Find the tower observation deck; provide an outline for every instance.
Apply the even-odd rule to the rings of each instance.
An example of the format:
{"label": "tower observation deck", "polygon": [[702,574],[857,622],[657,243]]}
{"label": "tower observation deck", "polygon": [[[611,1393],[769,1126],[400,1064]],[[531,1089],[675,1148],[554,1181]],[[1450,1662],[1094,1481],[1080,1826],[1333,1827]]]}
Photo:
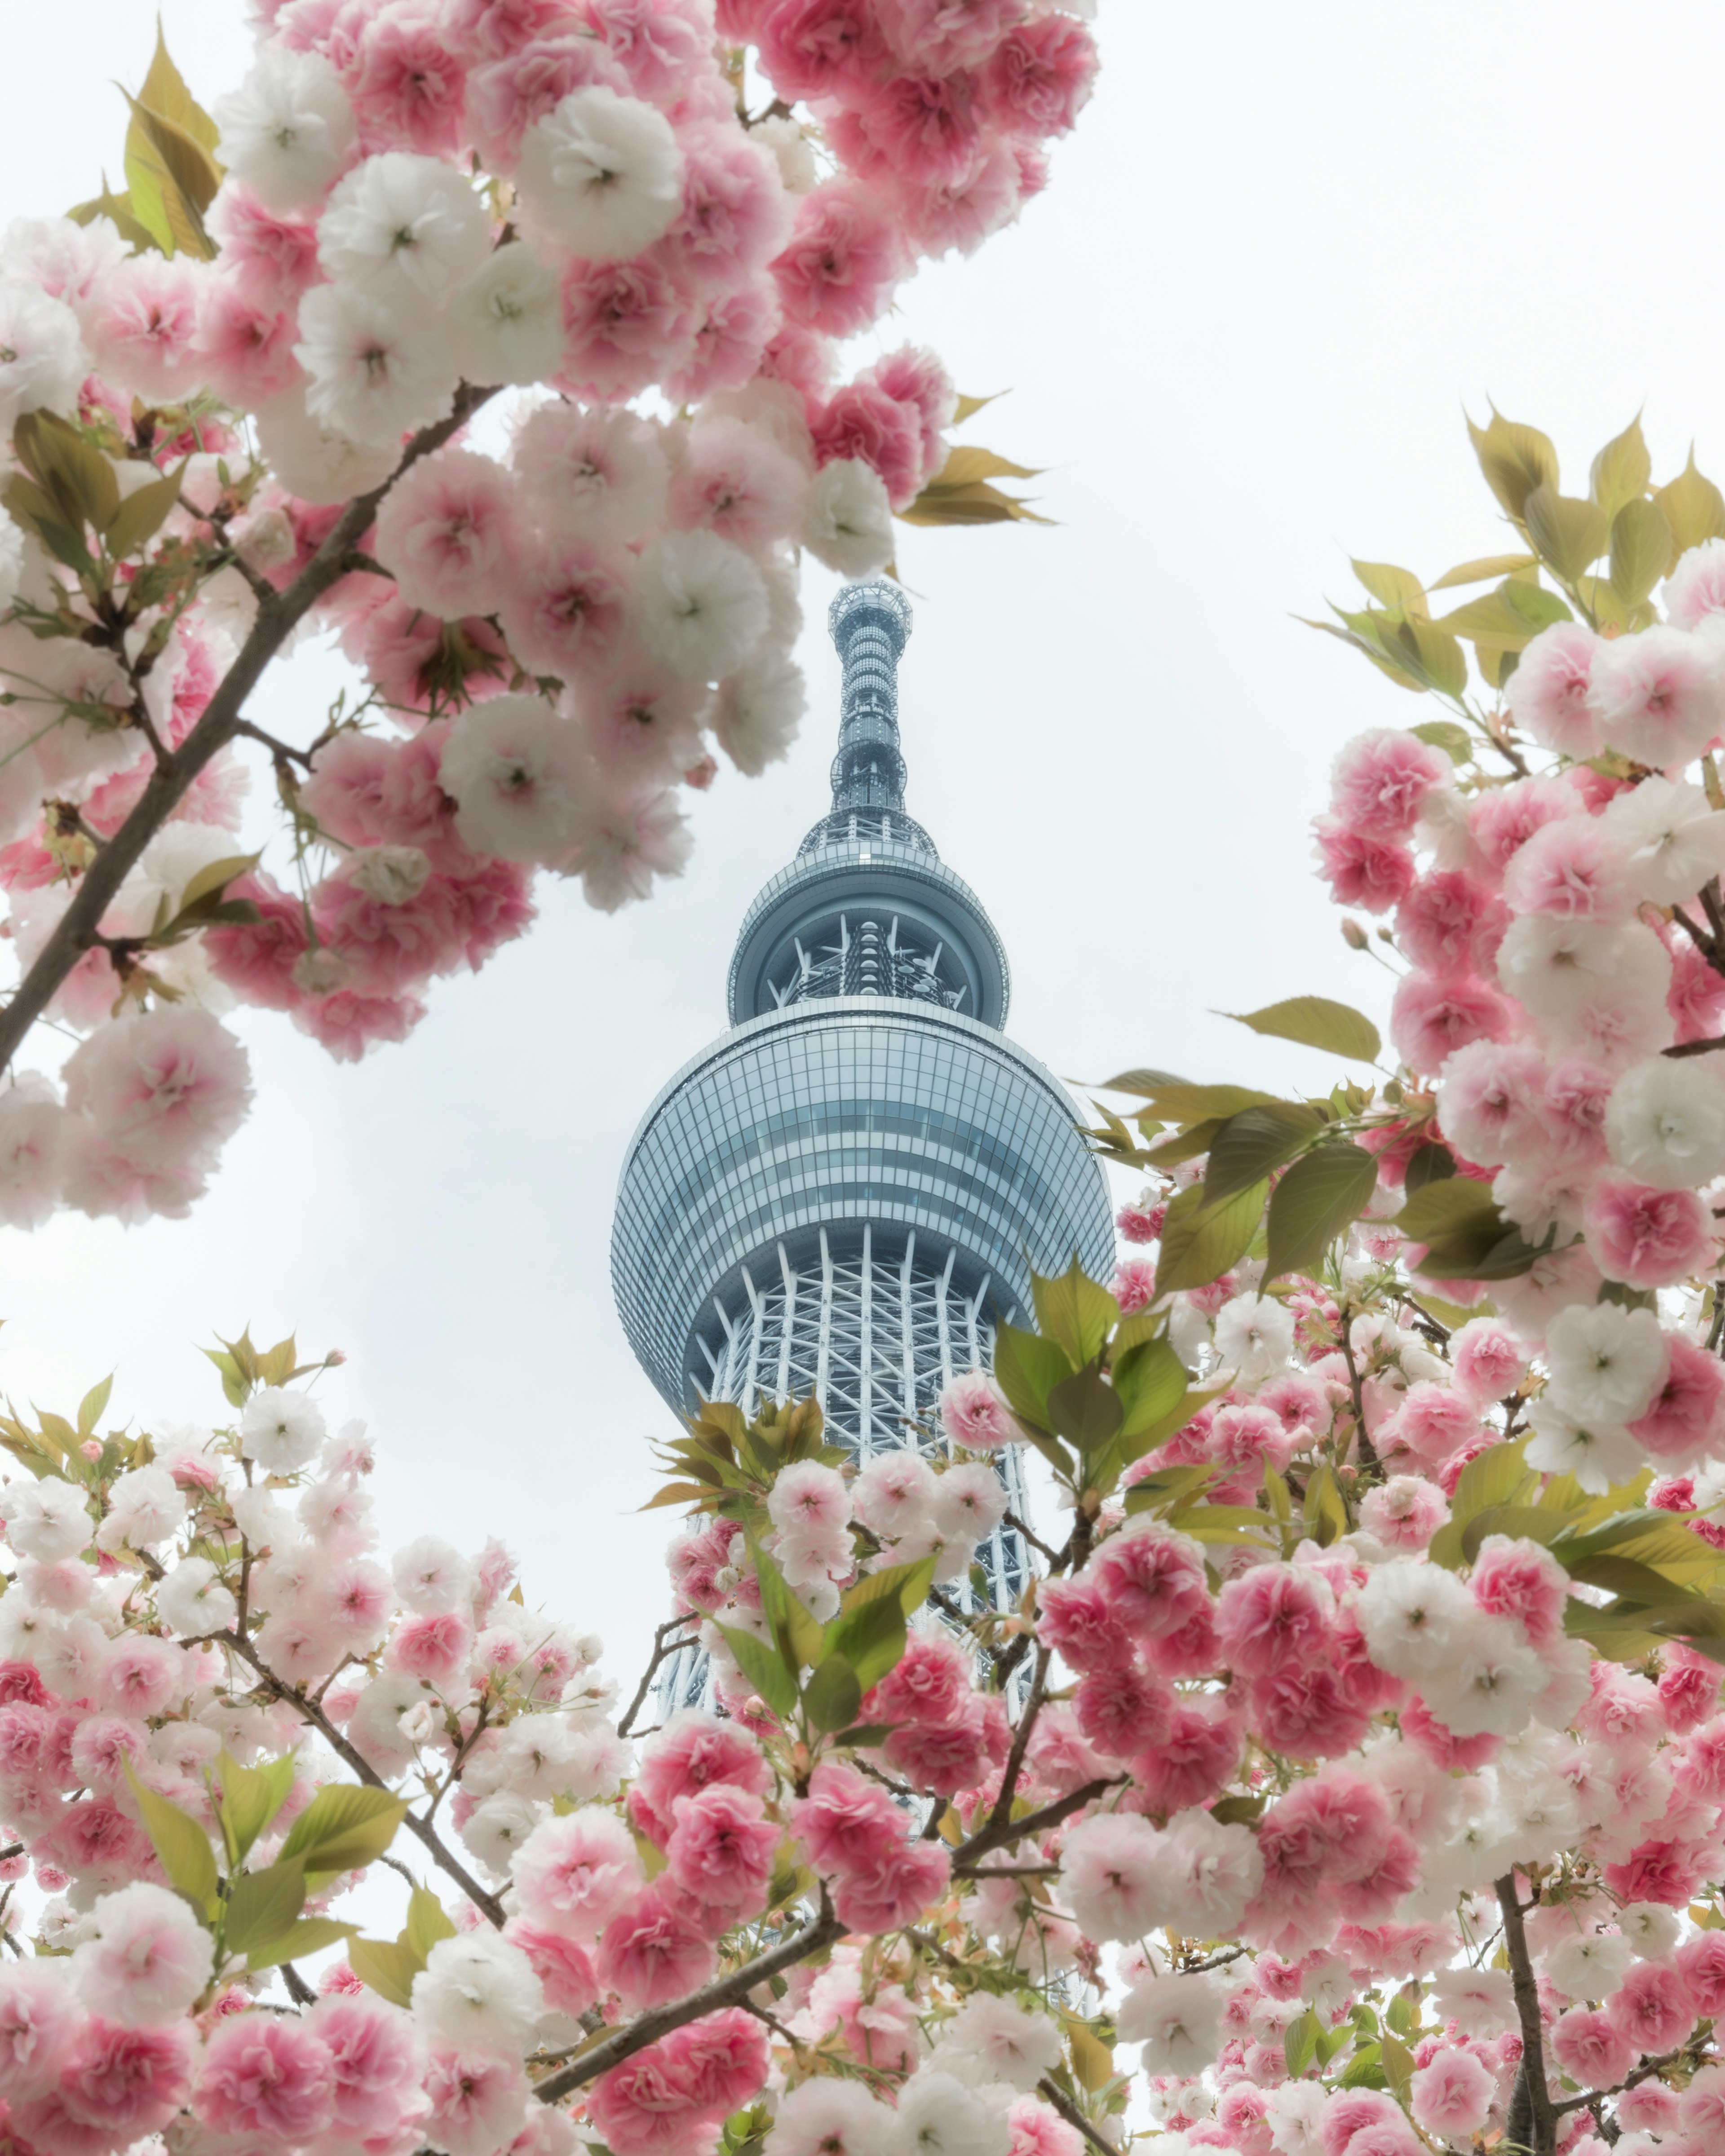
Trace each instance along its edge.
{"label": "tower observation deck", "polygon": [[[1059,1273],[1073,1260],[1106,1279],[1115,1245],[1106,1183],[1058,1081],[1004,1035],[1010,984],[1005,952],[981,903],[906,811],[896,678],[912,616],[899,587],[882,580],[845,587],[829,613],[845,672],[830,808],[747,911],[729,973],[729,1029],[675,1075],[651,1105],[630,1143],[621,1175],[611,1255],[615,1299],[631,1348],[662,1397],[681,1416],[703,1399],[734,1400],[750,1414],[763,1399],[817,1397],[832,1441],[861,1454],[923,1443],[938,1393],[952,1375],[989,1363],[994,1324],[1029,1311],[1030,1272]],[[1017,1535],[1001,1530],[981,1554],[998,1598],[1014,1598],[1024,1583],[1026,1557]]]}

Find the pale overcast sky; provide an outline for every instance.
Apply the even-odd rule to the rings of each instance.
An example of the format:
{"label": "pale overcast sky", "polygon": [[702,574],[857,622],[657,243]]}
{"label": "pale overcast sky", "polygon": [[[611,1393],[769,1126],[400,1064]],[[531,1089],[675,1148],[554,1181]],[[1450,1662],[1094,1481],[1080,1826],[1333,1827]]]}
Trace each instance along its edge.
{"label": "pale overcast sky", "polygon": [[[1698,0],[1624,9],[1594,0],[1170,7],[1104,0],[1101,87],[1019,229],[907,286],[886,340],[933,343],[968,393],[1013,392],[965,434],[1036,466],[1053,530],[906,533],[899,559],[917,611],[901,684],[911,808],[991,908],[1014,966],[1013,1036],[1063,1074],[1092,1081],[1137,1061],[1204,1077],[1327,1081],[1323,1059],[1260,1041],[1209,1014],[1318,989],[1383,1013],[1389,977],[1346,950],[1310,866],[1307,831],[1334,748],[1361,726],[1414,720],[1412,701],[1293,618],[1353,601],[1348,555],[1403,562],[1425,577],[1504,543],[1462,425],[1489,402],[1553,434],[1578,493],[1593,452],[1643,404],[1658,479],[1671,475],[1694,438],[1701,468],[1725,480],[1722,316],[1711,222],[1725,17]],[[331,1402],[369,1419],[389,1461],[382,1491],[395,1530],[506,1537],[522,1558],[526,1599],[605,1635],[625,1679],[664,1604],[665,1516],[632,1516],[651,1488],[646,1441],[672,1425],[626,1348],[609,1300],[608,1247],[614,1180],[636,1120],[667,1076],[721,1029],[731,939],[749,899],[824,808],[838,675],[822,619],[832,580],[813,568],[806,593],[813,711],[792,760],[753,783],[727,774],[696,808],[700,846],[687,875],[647,906],[608,919],[547,884],[538,928],[471,979],[443,983],[413,1041],[345,1067],[270,1015],[246,1018],[259,1102],[195,1217],[131,1230],[73,1218],[0,1240],[0,1390],[61,1408],[116,1365],[116,1412],[159,1421],[213,1413],[218,1399],[194,1343],[241,1325],[348,1352]],[[110,80],[141,78],[154,28],[146,0],[9,1],[4,28],[11,96],[0,146],[0,215],[58,211],[118,172],[124,110]],[[164,0],[169,43],[206,104],[244,69],[243,0]],[[340,673],[313,654],[272,681],[259,712],[300,730]]]}

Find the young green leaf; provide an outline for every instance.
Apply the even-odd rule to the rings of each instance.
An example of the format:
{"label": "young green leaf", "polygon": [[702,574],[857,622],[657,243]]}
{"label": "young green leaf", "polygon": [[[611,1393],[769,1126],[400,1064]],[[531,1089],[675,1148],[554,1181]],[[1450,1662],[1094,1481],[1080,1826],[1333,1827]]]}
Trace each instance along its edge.
{"label": "young green leaf", "polygon": [[1316,1111],[1300,1104],[1273,1102],[1249,1108],[1231,1117],[1211,1142],[1204,1185],[1207,1202],[1214,1204],[1255,1183],[1294,1158],[1326,1125]]}
{"label": "young green leaf", "polygon": [[218,1907],[218,1876],[213,1848],[203,1826],[174,1804],[140,1781],[126,1761],[126,1773],[141,1819],[172,1885],[189,1901],[206,1920]]}
{"label": "young green leaf", "polygon": [[775,1651],[752,1635],[737,1628],[719,1625],[719,1629],[745,1677],[781,1721],[790,1717],[798,1699],[796,1679]]}
{"label": "young green leaf", "polygon": [[1263,1286],[1286,1272],[1313,1272],[1332,1243],[1364,1209],[1377,1187],[1377,1158],[1356,1145],[1344,1143],[1319,1145],[1290,1168],[1271,1195],[1269,1206],[1267,1255]]}
{"label": "young green leaf", "polygon": [[260,1942],[246,1952],[247,1970],[255,1973],[321,1950],[338,1942],[355,1940],[359,1930],[358,1925],[324,1917],[311,1917],[295,1922],[280,1937]]}
{"label": "young green leaf", "polygon": [[337,1783],[322,1788],[294,1823],[280,1850],[279,1861],[300,1857],[313,1888],[322,1880],[364,1867],[386,1851],[408,1808],[406,1801],[372,1787]]}
{"label": "young green leaf", "polygon": [[229,1948],[240,1953],[280,1937],[296,1921],[306,1897],[307,1886],[304,1866],[297,1858],[277,1862],[260,1871],[244,1874],[232,1881],[226,1908],[225,1941]]}
{"label": "young green leaf", "polygon": [[[851,1663],[843,1653],[832,1652],[817,1665],[804,1689],[804,1704],[809,1717],[818,1729],[832,1733],[854,1722],[864,1691]],[[875,1604],[875,1609],[890,1609],[890,1604]],[[902,1616],[897,1620],[902,1631]]]}
{"label": "young green leaf", "polygon": [[1047,1402],[1051,1388],[1072,1373],[1073,1367],[1056,1340],[1004,1323],[996,1328],[993,1375],[1014,1411],[1023,1421],[1045,1431],[1050,1429]]}
{"label": "young green leaf", "polygon": [[1156,1276],[1158,1292],[1201,1286],[1218,1278],[1244,1255],[1256,1232],[1263,1211],[1268,1182],[1260,1181],[1215,1204],[1208,1204],[1201,1184],[1180,1192],[1169,1204],[1164,1222]]}
{"label": "young green leaf", "polygon": [[236,1868],[275,1817],[294,1785],[295,1756],[288,1753],[254,1768],[244,1767],[223,1748],[216,1762],[213,1796],[231,1869]]}
{"label": "young green leaf", "polygon": [[1369,1062],[1376,1060],[1382,1046],[1378,1028],[1365,1016],[1348,1006],[1322,997],[1307,995],[1286,999],[1251,1014],[1224,1014],[1261,1035],[1284,1039],[1354,1060]]}
{"label": "young green leaf", "polygon": [[425,1963],[401,1941],[386,1942],[357,1937],[350,1939],[347,1958],[355,1974],[366,1984],[391,2003],[406,2009],[410,2005],[413,1981]]}
{"label": "young green leaf", "polygon": [[1085,1274],[1076,1255],[1065,1274],[1051,1278],[1032,1274],[1033,1296],[1040,1333],[1056,1341],[1075,1371],[1081,1370],[1100,1353],[1102,1345],[1121,1315],[1113,1295]]}

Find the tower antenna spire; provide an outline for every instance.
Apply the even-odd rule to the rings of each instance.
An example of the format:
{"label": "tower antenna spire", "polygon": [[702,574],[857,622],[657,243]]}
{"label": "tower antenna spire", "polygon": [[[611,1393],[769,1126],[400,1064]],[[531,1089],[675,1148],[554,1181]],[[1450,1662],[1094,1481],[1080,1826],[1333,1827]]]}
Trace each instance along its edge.
{"label": "tower antenna spire", "polygon": [[839,748],[831,768],[832,812],[834,815],[865,808],[903,812],[906,770],[899,744],[896,667],[914,622],[911,605],[899,586],[883,578],[845,586],[835,595],[829,611],[829,629],[843,664]]}

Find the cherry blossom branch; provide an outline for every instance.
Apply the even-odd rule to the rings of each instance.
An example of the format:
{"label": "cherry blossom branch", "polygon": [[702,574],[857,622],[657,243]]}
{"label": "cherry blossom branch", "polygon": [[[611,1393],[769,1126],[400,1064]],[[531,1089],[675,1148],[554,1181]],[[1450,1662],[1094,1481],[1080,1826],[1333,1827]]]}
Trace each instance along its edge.
{"label": "cherry blossom branch", "polygon": [[[328,1718],[323,1710],[270,1671],[248,1640],[235,1634],[210,1635],[239,1655],[274,1691],[311,1724],[362,1782],[372,1787],[388,1789],[388,1785]],[[433,1827],[409,1808],[402,1822],[425,1847],[433,1862],[449,1877],[495,1927],[501,1928],[506,1918],[501,1901],[477,1882],[447,1847]]]}
{"label": "cherry blossom branch", "polygon": [[1686,2046],[1657,2058],[1648,2061],[1613,2087],[1584,2093],[1555,2104],[1553,2107],[1553,2118],[1561,2118],[1574,2111],[1595,2105],[1606,2097],[1622,2094],[1645,2080],[1659,2075],[1684,2058],[1690,2047]]}
{"label": "cherry blossom branch", "polygon": [[286,590],[259,603],[257,617],[240,650],[199,718],[179,746],[158,756],[136,806],[83,875],[71,901],[0,1014],[0,1070],[10,1064],[25,1036],[86,950],[93,947],[101,921],[130,872],[202,771],[239,731],[246,701],[296,625],[345,572],[345,557],[373,521],[378,505],[411,465],[446,444],[496,392],[462,385],[449,418],[418,433],[387,481],[350,502],[318,551]]}
{"label": "cherry blossom branch", "polygon": [[815,1954],[845,1935],[846,1928],[834,1914],[823,1883],[820,1916],[761,1956],[684,1999],[650,2010],[556,2073],[536,2083],[534,2092],[542,2101],[553,2103],[680,2026],[743,2000],[750,1991],[774,1975]]}
{"label": "cherry blossom branch", "polygon": [[618,1735],[623,1738],[629,1735],[635,1717],[642,1707],[655,1675],[664,1661],[680,1647],[688,1643],[686,1639],[679,1640],[672,1646],[666,1646],[667,1637],[673,1631],[689,1622],[693,1613],[686,1612],[660,1625],[655,1630],[653,1653],[628,1709],[618,1725]]}
{"label": "cherry blossom branch", "polygon": [[1004,1524],[1016,1533],[1052,1564],[1057,1564],[1061,1561],[1060,1553],[1034,1534],[1025,1522],[1009,1508],[1004,1517]]}
{"label": "cherry blossom branch", "polygon": [[1020,1819],[990,1822],[955,1852],[952,1870],[954,1876],[989,1876],[989,1868],[978,1866],[975,1860],[988,1851],[1024,1837],[1034,1835],[1059,1824],[1108,1789],[1120,1786],[1129,1778],[1122,1775],[1091,1780],[1067,1795]]}
{"label": "cherry blossom branch", "polygon": [[1516,2141],[1516,2113],[1525,2108],[1526,2144],[1533,2156],[1555,2156],[1557,2123],[1546,2073],[1538,1984],[1528,1950],[1524,1924],[1524,1912],[1512,1871],[1494,1883],[1503,1919],[1503,1933],[1523,2047],[1512,2107],[1507,2138]]}
{"label": "cherry blossom branch", "polygon": [[1339,1319],[1337,1332],[1339,1347],[1348,1370],[1356,1427],[1356,1450],[1360,1466],[1378,1470],[1380,1464],[1367,1429],[1363,1394],[1363,1378],[1356,1362],[1351,1342],[1349,1319],[1345,1308]]}
{"label": "cherry blossom branch", "polygon": [[1013,1741],[999,1793],[988,1821],[990,1827],[1009,1820],[1012,1803],[1031,1734],[1045,1700],[1047,1674],[1052,1657],[1052,1649],[1045,1644],[1038,1648],[1031,1691]]}
{"label": "cherry blossom branch", "polygon": [[1045,2077],[1038,2082],[1038,2093],[1070,2125],[1083,2135],[1101,2156],[1120,2156],[1120,2152],[1099,2133],[1076,2105],[1070,2102],[1050,2079]]}

